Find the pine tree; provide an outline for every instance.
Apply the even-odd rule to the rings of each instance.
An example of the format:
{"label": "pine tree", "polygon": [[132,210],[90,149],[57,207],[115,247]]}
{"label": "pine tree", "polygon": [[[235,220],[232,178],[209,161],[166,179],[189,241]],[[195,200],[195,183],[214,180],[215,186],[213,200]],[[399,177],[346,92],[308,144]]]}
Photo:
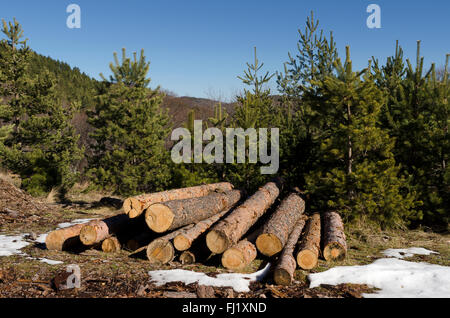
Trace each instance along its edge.
{"label": "pine tree", "polygon": [[116,65],[110,64],[112,74],[109,82],[105,81],[99,93],[95,110],[89,113],[89,121],[95,129],[91,136],[95,140],[94,155],[89,161],[90,167],[90,174],[95,184],[123,195],[129,195],[165,189],[170,180],[170,157],[165,145],[170,130],[167,112],[163,111],[160,107],[163,97],[158,88],[154,89],[147,88],[151,78],[146,78],[150,63],[146,61],[143,50],[139,60],[127,58],[123,49],[124,56],[120,65],[115,54]]}
{"label": "pine tree", "polygon": [[35,195],[40,195],[48,191],[53,187],[60,187],[62,197],[76,180],[76,174],[73,168],[74,161],[81,159],[81,151],[77,146],[78,138],[70,122],[79,105],[73,104],[63,107],[55,92],[55,78],[47,71],[41,76],[31,76],[27,73],[30,62],[30,49],[26,44],[26,40],[22,40],[23,31],[19,23],[15,21],[8,26],[4,20],[2,32],[8,37],[1,42],[0,59],[0,76],[2,84],[0,88],[0,96],[5,96],[0,107],[0,119],[3,123],[7,123],[10,127],[3,130],[12,130],[0,145],[0,155],[3,165],[22,177],[22,186],[31,193]]}
{"label": "pine tree", "polygon": [[423,203],[423,222],[428,225],[441,225],[445,227],[448,223],[448,210],[450,193],[449,178],[449,172],[447,164],[450,151],[450,144],[448,131],[449,109],[448,99],[449,91],[449,84],[445,70],[441,82],[437,78],[434,64],[426,73],[423,68],[423,59],[420,55],[420,40],[417,44],[417,58],[415,68],[408,59],[405,66],[401,47],[397,43],[395,56],[388,58],[385,66],[373,65],[379,87],[385,90],[388,97],[386,105],[382,112],[382,124],[396,140],[394,151],[396,161],[401,164],[403,172],[410,175],[411,182]]}
{"label": "pine tree", "polygon": [[298,30],[300,39],[297,44],[297,52],[295,56],[288,54],[289,60],[284,65],[284,72],[277,74],[278,89],[282,95],[280,111],[281,115],[277,116],[280,129],[280,169],[286,179],[292,186],[305,187],[305,175],[313,168],[320,158],[318,152],[321,136],[327,129],[330,118],[322,112],[319,116],[314,107],[308,100],[304,98],[305,94],[311,87],[310,81],[322,79],[333,72],[333,66],[337,57],[336,45],[331,31],[328,38],[324,35],[324,31],[319,29],[319,21],[314,18],[312,11],[311,16],[307,18],[305,30]]}
{"label": "pine tree", "polygon": [[328,128],[321,137],[318,166],[306,176],[307,188],[313,198],[312,209],[337,209],[349,220],[372,220],[383,226],[401,226],[409,219],[417,217],[414,210],[416,203],[415,193],[409,189],[407,180],[399,174],[400,167],[396,165],[392,150],[395,142],[386,132],[377,125],[381,108],[385,102],[384,92],[376,86],[373,74],[366,69],[360,72],[353,72],[348,46],[346,52],[346,59],[343,65],[338,57],[335,64],[336,74],[309,81],[309,87],[305,97],[313,106],[318,115],[329,119]]}
{"label": "pine tree", "polygon": [[[244,71],[244,76],[237,76],[245,85],[250,87],[251,89],[244,88],[244,92],[241,96],[237,96],[237,104],[230,125],[235,128],[242,128],[244,131],[248,129],[269,128],[276,126],[276,121],[273,119],[276,112],[273,105],[273,101],[270,95],[270,89],[266,87],[269,82],[274,75],[268,72],[260,76],[259,73],[265,64],[259,62],[257,55],[256,46],[254,49],[254,64],[247,63],[247,70]],[[245,138],[246,152],[244,155],[245,159],[245,163],[238,163],[235,157],[235,163],[226,165],[223,173],[228,180],[237,186],[242,186],[250,191],[254,190],[270,177],[266,175],[262,175],[260,170],[261,164],[250,162],[249,157],[250,142],[249,138]],[[237,158],[236,149],[226,149],[234,153]],[[255,146],[259,150],[258,141]],[[270,136],[268,136],[268,142],[270,142]]]}

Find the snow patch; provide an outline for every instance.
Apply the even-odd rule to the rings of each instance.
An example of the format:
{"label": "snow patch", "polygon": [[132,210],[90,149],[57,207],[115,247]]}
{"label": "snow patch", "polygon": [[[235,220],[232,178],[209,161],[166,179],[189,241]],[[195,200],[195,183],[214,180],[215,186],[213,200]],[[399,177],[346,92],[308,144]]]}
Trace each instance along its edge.
{"label": "snow patch", "polygon": [[44,258],[38,258],[39,261],[46,263],[50,265],[64,264],[63,263],[65,262],[54,260],[52,260]]}
{"label": "snow patch", "polygon": [[237,292],[250,292],[249,286],[250,282],[262,280],[267,274],[270,268],[270,262],[265,268],[257,272],[250,274],[246,274],[230,273],[220,274],[215,277],[211,277],[203,273],[178,269],[172,270],[164,270],[150,271],[149,274],[152,280],[158,287],[170,282],[181,282],[186,284],[197,283],[201,285],[220,287],[232,287]]}
{"label": "snow patch", "polygon": [[25,235],[27,234],[24,234],[20,235],[12,236],[0,235],[0,256],[22,255],[25,255],[19,250],[30,244],[24,240]]}
{"label": "snow patch", "polygon": [[74,225],[87,223],[88,222],[92,221],[94,219],[77,219],[70,222],[67,222],[58,224],[57,228],[66,228]]}
{"label": "snow patch", "polygon": [[358,266],[341,266],[333,268],[321,273],[310,274],[308,277],[311,283],[310,288],[317,287],[322,284],[336,285],[345,283],[360,284],[364,284],[381,289],[373,294],[363,294],[363,297],[370,298],[382,298],[386,297],[391,298],[446,298],[450,297],[450,267],[424,263],[409,262],[395,258],[385,258],[376,260],[373,264]]}
{"label": "snow patch", "polygon": [[406,257],[411,257],[415,255],[415,254],[420,255],[440,254],[438,253],[430,250],[424,249],[426,248],[410,247],[412,248],[402,249],[387,249],[381,253],[388,257],[393,257],[397,258],[402,259]]}

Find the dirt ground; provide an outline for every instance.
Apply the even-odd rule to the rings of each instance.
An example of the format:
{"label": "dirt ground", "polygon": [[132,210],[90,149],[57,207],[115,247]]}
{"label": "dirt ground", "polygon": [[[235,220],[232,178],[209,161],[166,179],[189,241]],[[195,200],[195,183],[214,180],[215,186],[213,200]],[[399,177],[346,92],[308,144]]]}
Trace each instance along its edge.
{"label": "dirt ground", "polygon": [[[170,283],[163,286],[157,286],[149,280],[148,272],[152,270],[179,268],[203,272],[209,275],[227,272],[214,257],[208,264],[183,265],[176,261],[161,267],[152,267],[146,260],[130,257],[130,252],[125,250],[110,254],[94,249],[87,250],[80,253],[58,252],[45,249],[45,245],[34,241],[37,236],[55,229],[58,224],[76,219],[101,217],[120,213],[118,200],[105,199],[101,200],[99,195],[78,196],[72,203],[60,204],[49,204],[31,197],[0,179],[0,234],[7,235],[29,233],[30,244],[21,250],[25,255],[0,256],[0,297],[54,298],[65,297],[77,297],[86,298],[107,297],[197,298],[210,297],[231,298],[290,298],[343,297],[360,298],[362,293],[368,293],[376,291],[364,285],[343,284],[336,286],[325,286],[309,289],[307,277],[308,273],[324,271],[334,266],[345,265],[368,264],[383,256],[380,252],[388,248],[424,247],[440,253],[427,256],[415,256],[407,260],[421,261],[450,266],[450,235],[427,232],[423,230],[407,231],[390,231],[382,232],[359,226],[346,229],[347,241],[349,247],[347,259],[337,264],[330,263],[320,260],[319,266],[310,272],[297,270],[295,274],[295,282],[289,287],[278,286],[273,283],[270,272],[264,282],[252,282],[248,293],[238,293],[229,288],[204,287],[197,284]],[[69,264],[77,264],[81,270],[81,289],[58,290],[55,281]],[[263,267],[270,259],[257,258],[244,272],[251,273]],[[51,265],[41,262],[39,257],[64,262],[61,264]]]}

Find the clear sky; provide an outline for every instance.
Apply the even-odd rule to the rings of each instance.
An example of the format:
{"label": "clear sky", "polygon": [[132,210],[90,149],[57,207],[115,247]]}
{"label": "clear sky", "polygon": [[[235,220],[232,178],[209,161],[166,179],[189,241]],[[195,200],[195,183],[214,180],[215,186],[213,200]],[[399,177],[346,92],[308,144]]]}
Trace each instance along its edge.
{"label": "clear sky", "polygon": [[[151,88],[159,85],[180,95],[200,97],[220,97],[229,98],[244,87],[237,77],[246,68],[245,63],[253,60],[253,47],[257,46],[259,59],[265,63],[265,70],[273,72],[282,70],[288,52],[295,53],[298,39],[298,28],[304,28],[306,18],[312,9],[326,32],[333,30],[339,51],[342,56],[346,45],[350,45],[353,64],[359,68],[365,67],[369,58],[373,55],[383,61],[394,52],[396,38],[400,41],[406,56],[415,61],[416,40],[422,40],[422,52],[427,66],[433,61],[439,66],[445,64],[445,54],[450,53],[449,28],[450,0],[429,0],[425,1],[407,0],[348,0],[344,1],[328,0],[277,0],[222,0],[132,0],[124,1],[108,0],[44,0],[40,1],[20,0],[9,1],[0,0],[0,17],[10,21],[14,16],[22,24],[32,49],[40,53],[76,66],[91,76],[99,79],[99,73],[109,74],[108,64],[113,58],[113,52],[125,47],[130,54],[143,48],[150,63]],[[66,25],[67,16],[66,9],[71,2],[81,6],[81,29],[69,29]],[[366,25],[367,14],[366,9],[371,2],[381,7],[381,29],[369,29]],[[273,81],[271,86],[276,94],[276,85]]]}

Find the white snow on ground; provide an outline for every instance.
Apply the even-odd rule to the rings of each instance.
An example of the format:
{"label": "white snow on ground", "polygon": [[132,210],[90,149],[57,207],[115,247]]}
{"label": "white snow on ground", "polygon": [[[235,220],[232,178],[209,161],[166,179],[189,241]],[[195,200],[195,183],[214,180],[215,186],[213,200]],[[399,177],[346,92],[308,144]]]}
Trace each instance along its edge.
{"label": "white snow on ground", "polygon": [[77,219],[70,222],[62,223],[58,224],[57,228],[64,228],[69,227],[73,225],[86,223],[93,220],[94,219]]}
{"label": "white snow on ground", "polygon": [[39,258],[40,261],[48,264],[51,265],[63,264],[65,262],[60,261],[52,260],[44,258]]}
{"label": "white snow on ground", "polygon": [[24,254],[19,249],[23,248],[29,244],[29,243],[23,240],[25,234],[21,235],[11,236],[0,235],[0,256],[9,256],[17,254]]}
{"label": "white snow on ground", "polygon": [[416,254],[418,255],[422,255],[439,254],[439,253],[422,248],[412,247],[413,248],[401,249],[387,249],[381,253],[388,257],[393,257],[402,259],[405,257],[410,257]]}
{"label": "white snow on ground", "polygon": [[[425,263],[410,262],[394,258],[377,259],[374,263],[368,265],[354,266],[342,266],[336,267],[321,273],[307,275],[311,283],[310,289],[323,284],[335,285],[344,283],[363,284],[382,289],[372,294],[363,294],[363,297],[372,298],[384,297],[399,298],[409,297],[412,298],[446,298],[450,297],[450,267]],[[434,252],[421,249],[414,250],[420,254],[427,251],[427,255]],[[387,254],[399,256],[392,251],[386,250]],[[408,253],[412,253],[413,249],[404,249]],[[404,255],[398,254],[401,259]]]}
{"label": "white snow on ground", "polygon": [[203,273],[178,269],[172,270],[164,270],[150,271],[149,274],[152,281],[154,281],[157,286],[160,286],[170,282],[182,282],[186,284],[197,283],[201,285],[220,287],[232,287],[237,292],[249,292],[249,282],[262,280],[267,274],[270,268],[270,262],[265,268],[257,272],[250,274],[246,274],[230,273],[220,274],[215,277],[211,277]]}

